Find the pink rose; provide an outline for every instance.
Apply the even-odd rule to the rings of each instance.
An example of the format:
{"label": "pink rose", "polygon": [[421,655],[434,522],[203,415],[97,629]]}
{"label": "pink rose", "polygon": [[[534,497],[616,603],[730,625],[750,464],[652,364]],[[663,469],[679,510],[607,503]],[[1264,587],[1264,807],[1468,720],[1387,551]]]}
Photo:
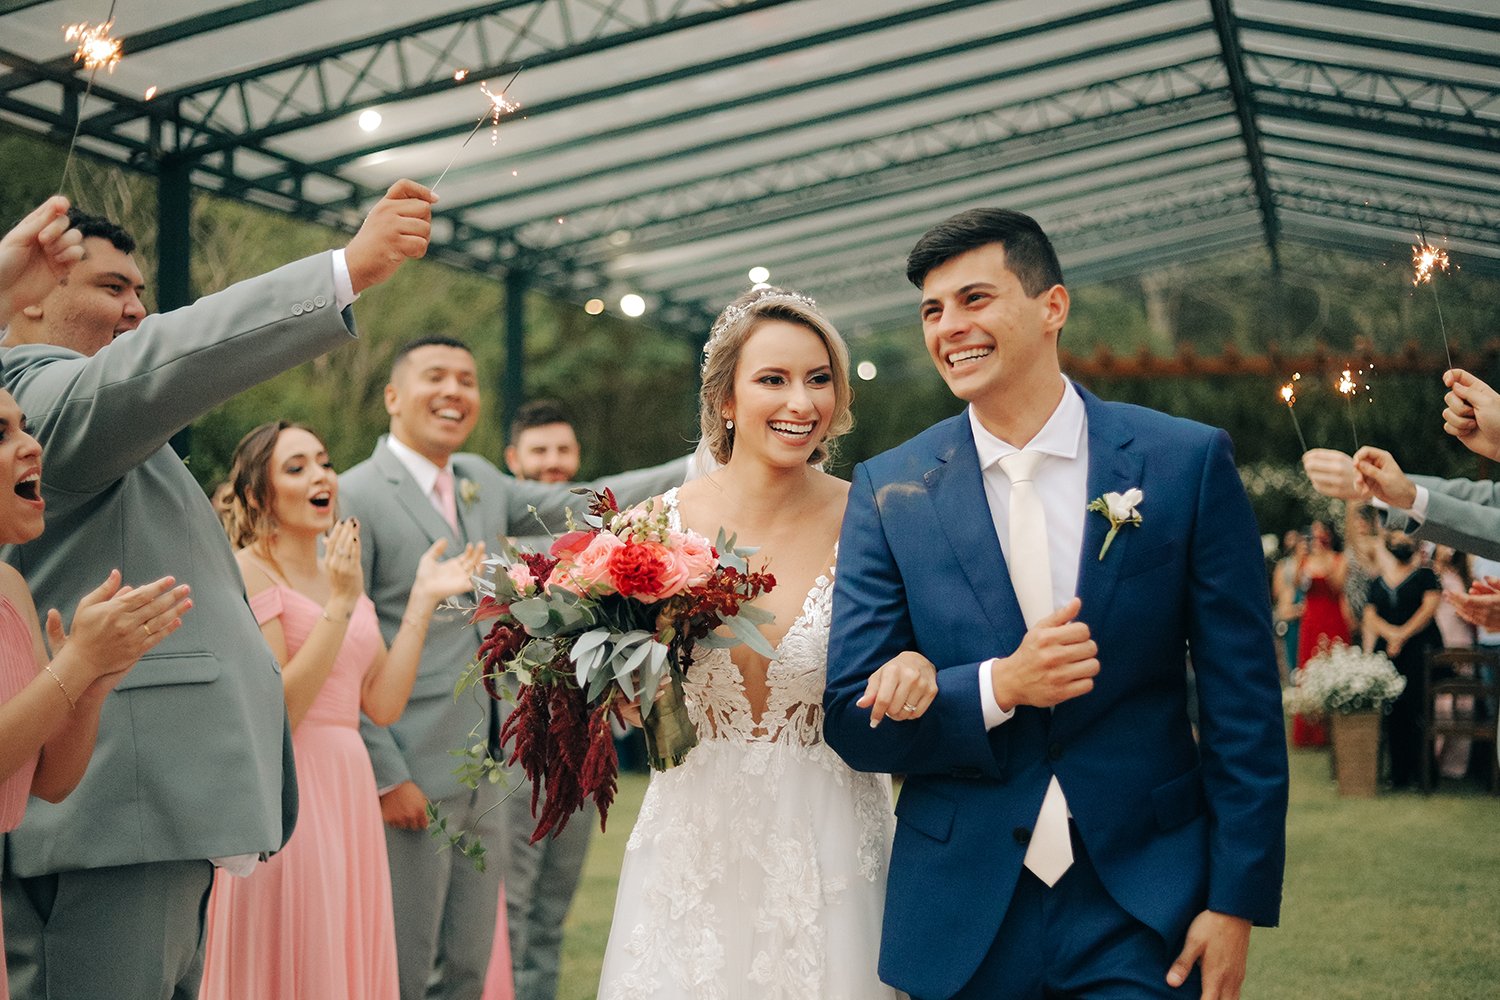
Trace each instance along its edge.
{"label": "pink rose", "polygon": [[524,593],[530,588],[534,587],[536,582],[529,568],[523,563],[509,568],[507,574],[519,592]]}
{"label": "pink rose", "polygon": [[678,558],[686,568],[688,575],[686,587],[700,586],[705,583],[717,568],[717,556],[712,546],[705,537],[693,531],[681,532],[672,531],[669,535],[670,544]]}
{"label": "pink rose", "polygon": [[619,592],[645,603],[653,603],[674,595],[685,588],[688,576],[687,567],[665,546],[656,541],[630,542],[610,552],[609,571]]}
{"label": "pink rose", "polygon": [[609,593],[617,589],[611,578],[609,567],[611,554],[626,545],[619,537],[609,532],[599,532],[587,546],[575,555],[571,570],[572,577],[580,584],[598,592]]}
{"label": "pink rose", "polygon": [[581,596],[583,587],[573,576],[571,572],[571,566],[567,564],[560,564],[552,570],[547,579],[544,589],[550,593],[555,589],[566,590]]}

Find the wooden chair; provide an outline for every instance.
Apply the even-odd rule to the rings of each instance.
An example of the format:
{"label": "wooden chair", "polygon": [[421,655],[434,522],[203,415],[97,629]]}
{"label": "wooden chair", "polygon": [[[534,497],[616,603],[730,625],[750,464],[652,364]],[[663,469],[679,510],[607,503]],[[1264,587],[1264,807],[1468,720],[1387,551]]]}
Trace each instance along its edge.
{"label": "wooden chair", "polygon": [[[1490,777],[1490,792],[1500,796],[1500,765],[1496,759],[1497,721],[1494,715],[1497,701],[1500,697],[1500,647],[1429,649],[1424,661],[1422,683],[1422,760],[1420,776],[1422,792],[1431,793],[1433,781],[1435,737],[1467,737],[1476,744],[1488,744],[1488,750],[1477,750],[1484,753]],[[1435,700],[1439,695],[1473,696],[1477,713],[1487,717],[1464,719],[1436,719]],[[1472,666],[1472,676],[1461,676],[1464,666]]]}

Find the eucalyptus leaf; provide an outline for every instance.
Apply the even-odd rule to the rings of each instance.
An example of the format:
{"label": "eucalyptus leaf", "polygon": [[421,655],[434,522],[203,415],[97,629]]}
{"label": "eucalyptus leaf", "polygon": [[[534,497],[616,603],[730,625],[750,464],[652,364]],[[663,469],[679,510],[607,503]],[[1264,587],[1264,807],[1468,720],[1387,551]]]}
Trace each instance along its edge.
{"label": "eucalyptus leaf", "polygon": [[750,622],[739,615],[724,619],[724,622],[737,637],[753,650],[761,655],[773,660],[778,656],[775,649],[761,632]]}
{"label": "eucalyptus leaf", "polygon": [[548,624],[549,614],[549,608],[547,602],[539,598],[532,598],[511,604],[511,613],[517,621],[529,630],[543,628]]}
{"label": "eucalyptus leaf", "polygon": [[592,676],[585,694],[586,701],[591,702],[598,698],[608,684],[615,679],[608,672],[601,670]]}
{"label": "eucalyptus leaf", "polygon": [[711,631],[705,636],[695,641],[695,645],[710,649],[731,648],[740,644],[741,640],[734,636],[727,636]]}
{"label": "eucalyptus leaf", "polygon": [[737,615],[757,625],[771,624],[775,621],[774,613],[748,602],[742,604]]}

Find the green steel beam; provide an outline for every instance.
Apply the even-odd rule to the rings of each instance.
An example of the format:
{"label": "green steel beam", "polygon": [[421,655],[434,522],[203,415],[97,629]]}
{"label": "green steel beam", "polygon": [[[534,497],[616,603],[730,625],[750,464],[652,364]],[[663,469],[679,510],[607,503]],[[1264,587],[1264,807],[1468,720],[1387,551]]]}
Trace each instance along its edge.
{"label": "green steel beam", "polygon": [[1397,136],[1425,143],[1456,146],[1491,153],[1500,148],[1500,122],[1478,127],[1473,133],[1459,132],[1449,128],[1433,128],[1393,121],[1359,112],[1388,111],[1387,106],[1342,98],[1337,101],[1349,108],[1347,113],[1280,103],[1266,98],[1276,96],[1275,91],[1263,90],[1258,108],[1261,116],[1324,126],[1338,127],[1361,132]]}
{"label": "green steel beam", "polygon": [[1232,8],[1231,0],[1210,0],[1216,34],[1220,43],[1221,55],[1228,74],[1247,159],[1262,217],[1265,238],[1274,271],[1280,273],[1280,262],[1278,246],[1279,226],[1266,168],[1256,115],[1255,94],[1247,76],[1238,20]]}
{"label": "green steel beam", "polygon": [[1241,31],[1255,31],[1301,39],[1328,42],[1356,48],[1367,48],[1407,55],[1414,55],[1456,64],[1469,64],[1500,69],[1500,52],[1461,48],[1361,34],[1241,17],[1239,21]]}
{"label": "green steel beam", "polygon": [[[1331,152],[1339,152],[1379,160],[1389,160],[1402,164],[1418,165],[1500,178],[1500,162],[1491,165],[1408,152],[1396,152],[1385,149],[1355,146],[1319,138],[1313,138],[1262,130],[1263,138],[1270,142],[1300,145]],[[1497,189],[1493,184],[1479,188],[1493,193]],[[1273,150],[1267,153],[1272,158],[1282,157],[1282,153]],[[1420,179],[1425,182],[1429,179],[1424,175]]]}
{"label": "green steel beam", "polygon": [[1481,31],[1500,32],[1500,17],[1393,2],[1386,0],[1299,0],[1303,4],[1368,14],[1377,14],[1420,21],[1425,23],[1446,25]]}

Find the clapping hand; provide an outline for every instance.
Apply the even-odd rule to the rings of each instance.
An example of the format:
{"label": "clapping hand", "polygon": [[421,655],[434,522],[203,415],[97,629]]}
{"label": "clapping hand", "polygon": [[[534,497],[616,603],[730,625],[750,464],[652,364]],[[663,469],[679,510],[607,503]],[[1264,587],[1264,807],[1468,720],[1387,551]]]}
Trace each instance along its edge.
{"label": "clapping hand", "polygon": [[443,600],[474,589],[473,575],[479,570],[485,554],[484,544],[469,543],[463,551],[450,559],[444,560],[440,558],[447,548],[447,539],[438,539],[421,557],[412,590],[413,595],[420,593],[424,603],[434,608]]}
{"label": "clapping hand", "polygon": [[352,517],[335,524],[326,537],[325,542],[324,570],[329,580],[332,593],[331,603],[338,601],[342,610],[352,612],[354,604],[364,592],[364,586],[358,521]]}
{"label": "clapping hand", "polygon": [[1451,390],[1445,395],[1444,430],[1458,439],[1473,452],[1491,458],[1500,458],[1500,394],[1480,379],[1461,369],[1452,369],[1445,374],[1444,380]]}
{"label": "clapping hand", "polygon": [[934,700],[938,690],[935,667],[926,657],[913,651],[903,651],[876,670],[869,678],[865,693],[856,703],[860,707],[871,707],[871,727],[875,728],[886,715],[897,721],[915,719],[922,715]]}
{"label": "clapping hand", "polygon": [[1500,631],[1500,578],[1491,576],[1473,582],[1468,593],[1445,591],[1444,596],[1463,620],[1473,625],[1495,631]]}
{"label": "clapping hand", "polygon": [[47,616],[47,630],[56,668],[73,673],[75,669],[87,679],[88,693],[107,694],[140,657],[178,629],[182,615],[192,607],[188,585],[176,586],[171,576],[137,588],[121,585],[121,574],[115,569],[101,585],[80,600],[74,615],[71,632],[65,632],[59,610],[51,609]]}
{"label": "clapping hand", "polygon": [[411,180],[403,179],[394,183],[371,211],[345,251],[345,260],[355,294],[391,278],[403,260],[425,256],[431,229],[431,207],[439,198],[426,187]]}
{"label": "clapping hand", "polygon": [[81,232],[69,226],[67,218],[69,204],[65,196],[55,195],[31,212],[0,240],[0,327],[6,326],[15,312],[41,302],[84,254]]}

